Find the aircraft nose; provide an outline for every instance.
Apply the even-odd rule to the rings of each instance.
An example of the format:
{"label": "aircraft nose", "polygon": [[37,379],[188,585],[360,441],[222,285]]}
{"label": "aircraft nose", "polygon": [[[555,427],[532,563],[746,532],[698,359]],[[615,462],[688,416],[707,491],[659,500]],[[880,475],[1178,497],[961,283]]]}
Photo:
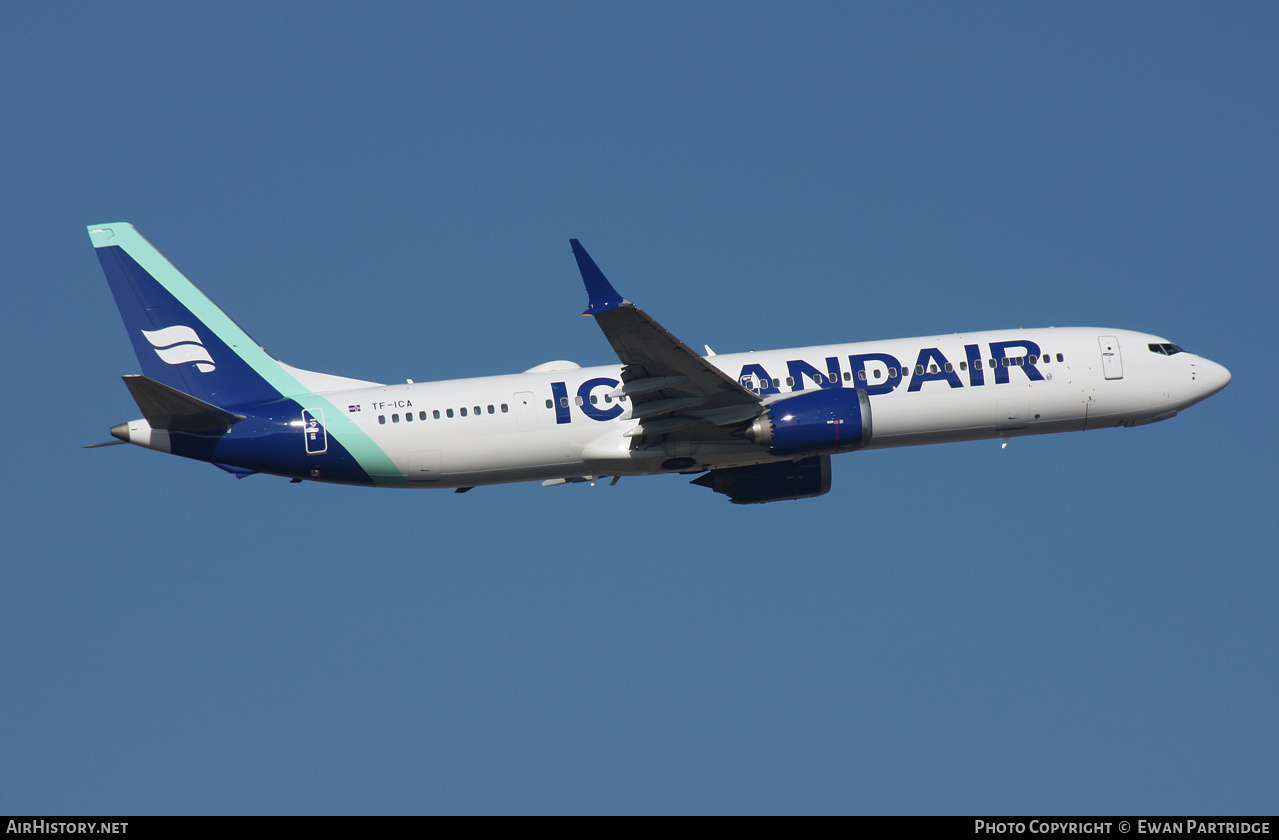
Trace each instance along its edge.
{"label": "aircraft nose", "polygon": [[1201,391],[1203,399],[1221,390],[1229,384],[1232,378],[1228,369],[1217,363],[1201,358],[1196,366],[1196,379]]}

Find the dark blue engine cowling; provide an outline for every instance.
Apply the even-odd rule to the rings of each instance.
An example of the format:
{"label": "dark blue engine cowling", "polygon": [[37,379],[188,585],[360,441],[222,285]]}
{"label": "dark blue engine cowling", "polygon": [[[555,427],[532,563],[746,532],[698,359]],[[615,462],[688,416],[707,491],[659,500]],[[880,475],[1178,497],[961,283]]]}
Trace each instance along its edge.
{"label": "dark blue engine cowling", "polygon": [[831,484],[830,456],[825,454],[796,460],[740,467],[714,469],[690,483],[710,488],[717,493],[728,495],[733,504],[752,504],[809,498],[822,495],[829,491]]}
{"label": "dark blue engine cowling", "polygon": [[871,440],[872,432],[870,402],[866,391],[859,389],[834,388],[804,393],[771,403],[746,431],[746,436],[756,444],[769,446],[770,452],[781,455],[818,452],[850,451],[862,448]]}

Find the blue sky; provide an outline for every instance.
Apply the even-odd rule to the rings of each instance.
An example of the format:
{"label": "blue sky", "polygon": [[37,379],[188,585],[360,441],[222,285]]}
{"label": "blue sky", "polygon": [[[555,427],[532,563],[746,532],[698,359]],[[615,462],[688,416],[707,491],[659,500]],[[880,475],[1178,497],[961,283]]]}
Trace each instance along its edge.
{"label": "blue sky", "polygon": [[[988,813],[1273,813],[1279,781],[1279,629],[1274,371],[1266,367],[1277,302],[1279,15],[1272,4],[313,4],[49,4],[11,7],[0,41],[4,205],[11,259],[1,293],[10,417],[0,594],[0,811],[38,813],[786,812]],[[1145,427],[836,457],[832,493],[815,500],[739,508],[677,476],[626,480],[610,487],[513,485],[457,494],[366,490],[247,478],[129,447],[81,450],[138,412],[118,376],[138,371],[84,226],[129,220],[277,357],[297,366],[384,382],[506,373],[558,358],[608,364],[612,351],[591,321],[567,239],[578,236],[616,286],[689,344],[722,352],[1018,326],[1087,325],[1154,331],[1233,370],[1230,388],[1171,421]]]}

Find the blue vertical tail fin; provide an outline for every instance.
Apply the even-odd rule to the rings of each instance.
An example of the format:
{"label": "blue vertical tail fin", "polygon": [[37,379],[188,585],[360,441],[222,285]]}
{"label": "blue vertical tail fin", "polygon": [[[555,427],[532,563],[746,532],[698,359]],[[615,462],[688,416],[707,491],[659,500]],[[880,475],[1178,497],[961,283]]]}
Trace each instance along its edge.
{"label": "blue vertical tail fin", "polygon": [[293,374],[258,345],[129,223],[111,223],[89,226],[89,233],[145,376],[218,407],[267,401],[308,391]]}

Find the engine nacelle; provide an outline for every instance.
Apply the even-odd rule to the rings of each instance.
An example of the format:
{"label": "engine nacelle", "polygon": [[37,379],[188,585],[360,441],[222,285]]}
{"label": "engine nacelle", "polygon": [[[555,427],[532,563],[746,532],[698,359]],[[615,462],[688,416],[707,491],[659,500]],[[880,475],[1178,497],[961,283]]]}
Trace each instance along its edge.
{"label": "engine nacelle", "polygon": [[751,504],[808,498],[822,495],[829,491],[831,484],[830,455],[820,455],[799,460],[742,467],[714,469],[690,483],[710,488],[717,493],[728,495],[733,504]]}
{"label": "engine nacelle", "polygon": [[758,445],[767,446],[772,453],[784,455],[811,452],[854,451],[868,444],[872,436],[872,427],[869,397],[863,389],[833,388],[801,394],[771,403],[745,432],[747,438]]}

